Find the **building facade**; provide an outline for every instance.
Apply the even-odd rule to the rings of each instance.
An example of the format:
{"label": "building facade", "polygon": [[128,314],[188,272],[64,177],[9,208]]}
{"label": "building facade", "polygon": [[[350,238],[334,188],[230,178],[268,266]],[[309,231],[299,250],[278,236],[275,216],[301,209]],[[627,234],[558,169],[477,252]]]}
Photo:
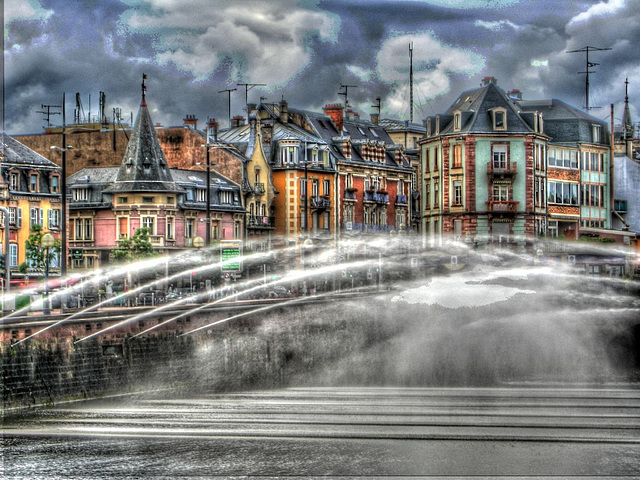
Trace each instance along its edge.
{"label": "building facade", "polygon": [[[26,277],[43,276],[41,269],[33,269],[27,264],[26,273],[19,271],[19,266],[26,262],[26,250],[25,243],[34,230],[36,224],[43,232],[52,234],[55,238],[59,238],[62,227],[61,220],[61,169],[56,164],[30,149],[5,133],[1,133],[2,147],[0,151],[1,178],[0,189],[0,205],[8,209],[9,213],[10,242],[8,249],[2,244],[2,253],[6,255],[5,261],[11,269],[11,276],[18,282],[25,281]],[[50,265],[51,271],[54,275],[60,271],[59,259],[57,257]],[[0,227],[2,234],[0,242],[4,244],[4,230],[5,226],[4,215],[0,215]]]}

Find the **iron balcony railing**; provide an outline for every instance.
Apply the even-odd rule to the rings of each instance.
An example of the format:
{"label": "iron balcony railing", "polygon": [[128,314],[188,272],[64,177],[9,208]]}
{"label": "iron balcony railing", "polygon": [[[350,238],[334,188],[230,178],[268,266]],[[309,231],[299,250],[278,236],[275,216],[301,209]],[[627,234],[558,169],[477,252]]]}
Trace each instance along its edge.
{"label": "iron balcony railing", "polygon": [[489,211],[493,212],[497,212],[516,213],[519,203],[518,201],[489,201],[487,203]]}
{"label": "iron balcony railing", "polygon": [[347,200],[356,200],[356,190],[352,190],[346,189],[344,193],[344,199]]}
{"label": "iron balcony railing", "polygon": [[312,197],[311,200],[311,208],[329,208],[331,204],[330,200],[329,198],[321,197]]}
{"label": "iron balcony railing", "polygon": [[489,161],[487,164],[487,173],[490,175],[515,175],[517,172],[517,163],[509,162],[506,163]]}
{"label": "iron balcony railing", "polygon": [[379,203],[388,203],[389,201],[389,195],[386,193],[381,193],[369,191],[365,191],[364,194],[364,201],[374,202]]}
{"label": "iron balcony railing", "polygon": [[408,204],[408,199],[407,195],[397,195],[396,200],[396,204]]}
{"label": "iron balcony railing", "polygon": [[275,228],[275,217],[265,216],[255,216],[248,216],[248,224],[249,228]]}
{"label": "iron balcony railing", "polygon": [[255,183],[253,189],[254,194],[257,195],[263,195],[265,192],[265,187],[264,183]]}

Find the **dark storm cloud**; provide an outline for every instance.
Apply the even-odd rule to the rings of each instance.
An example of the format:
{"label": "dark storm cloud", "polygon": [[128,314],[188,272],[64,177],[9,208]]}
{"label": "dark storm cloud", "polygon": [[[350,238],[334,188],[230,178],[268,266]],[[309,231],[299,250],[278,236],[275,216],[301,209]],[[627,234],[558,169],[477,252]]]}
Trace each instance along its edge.
{"label": "dark storm cloud", "polygon": [[[617,0],[577,2],[551,2],[534,0],[374,1],[228,1],[186,0],[171,2],[164,0],[95,0],[76,2],[57,0],[17,0],[9,6],[9,23],[5,31],[6,124],[9,132],[38,131],[43,123],[38,111],[41,103],[59,103],[63,90],[71,100],[76,92],[82,92],[86,111],[87,93],[92,93],[92,113],[97,112],[97,91],[106,91],[108,112],[117,105],[127,114],[138,109],[142,71],[148,74],[148,98],[154,120],[177,125],[185,114],[194,114],[203,120],[213,115],[226,124],[228,95],[216,93],[244,81],[269,84],[249,91],[249,102],[257,102],[261,96],[277,102],[284,95],[291,107],[317,110],[327,103],[344,100],[338,94],[341,83],[359,85],[349,91],[349,100],[366,118],[376,97],[381,96],[387,115],[393,112],[406,118],[408,107],[408,42],[415,42],[414,59],[415,96],[422,116],[446,109],[460,91],[476,86],[484,75],[495,75],[504,89],[521,88],[527,98],[558,97],[579,105],[582,101],[584,77],[575,72],[584,70],[584,56],[565,52],[586,45],[610,46],[614,50],[593,56],[600,65],[594,75],[593,94],[601,105],[622,100],[624,77],[640,78],[640,55],[635,47],[640,36],[639,0]],[[244,88],[232,93],[232,115],[242,113]]]}

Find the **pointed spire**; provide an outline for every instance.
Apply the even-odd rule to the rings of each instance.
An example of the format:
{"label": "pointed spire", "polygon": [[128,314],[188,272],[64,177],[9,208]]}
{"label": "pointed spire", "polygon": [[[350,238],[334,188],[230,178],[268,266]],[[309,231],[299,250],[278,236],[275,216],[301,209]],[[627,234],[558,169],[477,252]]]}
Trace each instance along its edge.
{"label": "pointed spire", "polygon": [[142,92],[141,106],[146,106],[146,98],[145,100],[146,92],[146,87],[145,80],[147,79],[147,75],[144,73],[143,73],[141,86]]}
{"label": "pointed spire", "polygon": [[120,168],[117,173],[116,180],[105,192],[179,192],[183,189],[176,185],[173,179],[162,150],[145,100],[145,83],[146,75],[143,75],[142,92],[142,101]]}

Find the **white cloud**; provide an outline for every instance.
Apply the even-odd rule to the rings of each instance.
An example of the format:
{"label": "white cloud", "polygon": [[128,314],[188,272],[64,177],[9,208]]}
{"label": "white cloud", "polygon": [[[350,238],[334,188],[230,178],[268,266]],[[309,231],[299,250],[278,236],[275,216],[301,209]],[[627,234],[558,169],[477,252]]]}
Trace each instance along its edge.
{"label": "white cloud", "polygon": [[[492,9],[502,8],[519,2],[519,0],[418,0],[418,2],[424,3],[442,8],[461,9],[479,9],[483,8]],[[416,0],[398,0],[401,1],[408,1],[416,4]]]}
{"label": "white cloud", "polygon": [[6,26],[15,20],[46,20],[53,14],[53,10],[46,10],[43,8],[38,0],[12,0],[4,4],[4,19]]}
{"label": "white cloud", "polygon": [[489,22],[480,20],[476,20],[475,25],[484,28],[494,31],[498,31],[505,26],[512,28],[513,30],[517,30],[521,27],[508,20],[502,20]]}
{"label": "white cloud", "polygon": [[365,82],[370,81],[375,72],[356,65],[347,65],[347,70],[361,80]]}
{"label": "white cloud", "polygon": [[485,59],[480,55],[463,49],[442,44],[431,31],[417,34],[409,34],[391,37],[384,42],[377,56],[377,73],[381,80],[396,87],[386,102],[389,111],[405,111],[408,104],[409,61],[408,48],[410,42],[414,43],[413,54],[414,92],[428,99],[438,97],[450,91],[450,74],[464,74],[470,76],[480,73],[485,65]]}
{"label": "white cloud", "polygon": [[252,81],[268,84],[271,89],[283,86],[302,72],[311,63],[312,53],[308,47],[308,39],[315,36],[323,41],[335,42],[339,20],[327,13],[292,6],[286,10],[268,2],[253,2],[233,3],[215,8],[206,0],[186,0],[182,2],[171,2],[167,0],[149,0],[149,4],[153,9],[148,12],[136,11],[123,19],[129,28],[145,32],[150,32],[157,36],[157,61],[162,64],[172,63],[182,70],[192,73],[197,80],[204,80],[218,68],[223,66],[229,69],[230,81]]}
{"label": "white cloud", "polygon": [[592,6],[584,12],[582,12],[571,19],[568,23],[568,25],[589,21],[593,17],[610,15],[614,14],[625,7],[626,0],[609,0],[606,2],[601,2]]}

